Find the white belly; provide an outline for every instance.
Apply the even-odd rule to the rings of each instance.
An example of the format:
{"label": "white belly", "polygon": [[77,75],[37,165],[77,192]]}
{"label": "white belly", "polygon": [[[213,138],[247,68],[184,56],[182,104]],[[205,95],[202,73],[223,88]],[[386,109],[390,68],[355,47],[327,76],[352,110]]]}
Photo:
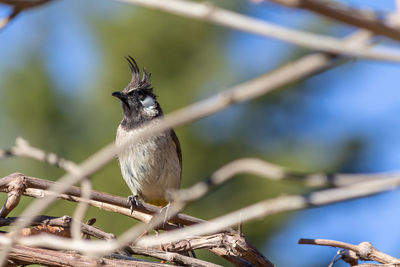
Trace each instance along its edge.
{"label": "white belly", "polygon": [[[168,201],[170,200],[166,194],[169,189],[179,189],[180,185],[181,168],[175,145],[169,133],[162,133],[144,140],[140,140],[118,155],[122,175],[134,195],[137,195],[145,201],[165,200]],[[120,146],[124,139],[131,135],[134,131],[127,132],[119,127],[117,134],[117,146]]]}

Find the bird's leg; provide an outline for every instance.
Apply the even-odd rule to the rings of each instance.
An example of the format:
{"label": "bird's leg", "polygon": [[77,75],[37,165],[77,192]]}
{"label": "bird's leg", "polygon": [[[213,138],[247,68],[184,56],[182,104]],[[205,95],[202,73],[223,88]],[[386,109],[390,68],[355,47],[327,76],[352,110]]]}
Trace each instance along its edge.
{"label": "bird's leg", "polygon": [[163,212],[165,213],[163,223],[163,228],[168,221],[169,213],[171,205],[171,202],[168,202],[168,203],[165,207],[161,208],[160,213],[164,213]]}
{"label": "bird's leg", "polygon": [[128,201],[127,202],[129,206],[130,204],[131,215],[133,212],[134,208],[140,205],[141,204],[139,199],[138,196],[139,195],[132,195],[128,197]]}

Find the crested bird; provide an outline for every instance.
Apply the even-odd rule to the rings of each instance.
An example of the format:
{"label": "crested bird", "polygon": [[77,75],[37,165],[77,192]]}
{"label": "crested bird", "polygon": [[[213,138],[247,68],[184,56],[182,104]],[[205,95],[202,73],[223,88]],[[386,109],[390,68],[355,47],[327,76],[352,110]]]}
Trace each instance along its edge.
{"label": "crested bird", "polygon": [[[153,123],[157,123],[158,119],[163,117],[163,111],[153,91],[151,80],[151,76],[144,67],[141,75],[140,70],[136,62],[132,57],[128,56],[127,59],[132,75],[131,81],[128,84],[122,91],[113,92],[112,95],[120,100],[123,111],[123,118],[117,129],[116,141],[116,145],[120,148],[118,158],[123,178],[132,192],[132,196],[128,198],[132,212],[136,204],[139,205],[140,201],[164,207],[171,202],[171,195],[167,193],[179,189],[180,185],[182,170],[182,156],[180,144],[177,136],[173,128],[141,139],[133,143],[126,144],[126,140],[132,135],[142,130],[144,125],[150,125]],[[128,146],[123,148],[120,146]]]}

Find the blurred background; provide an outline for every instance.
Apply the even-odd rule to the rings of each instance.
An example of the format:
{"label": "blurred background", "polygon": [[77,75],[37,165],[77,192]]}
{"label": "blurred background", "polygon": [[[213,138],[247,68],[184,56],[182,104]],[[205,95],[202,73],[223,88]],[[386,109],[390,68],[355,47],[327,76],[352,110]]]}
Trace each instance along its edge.
{"label": "blurred background", "polygon": [[[113,1],[99,1],[59,0],[21,14],[0,33],[0,148],[10,148],[18,135],[24,137],[33,145],[79,163],[115,138],[116,129],[122,117],[122,110],[119,102],[110,93],[122,89],[130,80],[130,72],[124,57],[130,55],[151,72],[155,91],[166,113],[205,98],[236,84],[256,77],[309,52],[289,44],[240,32],[194,20]],[[250,102],[237,105],[215,115],[176,129],[183,148],[183,188],[203,179],[225,163],[241,157],[258,157],[297,171],[362,173],[400,171],[400,65],[392,63],[358,60],[349,60],[344,64]],[[353,243],[370,241],[379,249],[394,256],[400,256],[400,234],[398,227],[400,195],[395,191],[363,199],[293,213],[281,214],[245,224],[244,233],[269,259],[279,266],[328,266],[337,251],[332,248],[296,245],[299,238],[327,238]],[[264,199],[286,194],[310,192],[301,183],[286,181],[275,182],[243,174],[185,209],[186,213],[206,220]],[[356,29],[302,11],[285,8],[269,3],[256,4],[241,0],[229,1],[215,0],[216,5],[289,27],[340,37],[347,35]],[[55,181],[63,174],[61,170],[30,159],[9,158],[0,160],[0,177],[16,172]],[[127,197],[131,193],[121,177],[118,165],[115,160],[91,179],[95,190]],[[91,208],[86,218],[97,218],[96,225],[109,232],[119,234],[128,229],[135,221],[123,216]],[[359,8],[373,9],[385,13],[395,11],[394,0],[341,1]],[[76,204],[64,202],[57,202],[46,214],[56,216],[71,215]],[[205,252],[200,257],[229,267],[229,262]],[[17,216],[32,199],[25,198],[11,216]],[[7,6],[0,6],[1,17],[10,11]],[[382,40],[385,45],[394,46],[398,44]],[[0,194],[0,200],[4,202],[5,194]]]}

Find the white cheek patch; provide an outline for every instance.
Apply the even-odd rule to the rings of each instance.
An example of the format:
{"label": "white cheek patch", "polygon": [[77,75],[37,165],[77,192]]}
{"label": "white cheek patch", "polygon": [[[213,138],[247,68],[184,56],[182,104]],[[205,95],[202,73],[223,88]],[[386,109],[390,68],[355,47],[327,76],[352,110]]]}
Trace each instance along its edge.
{"label": "white cheek patch", "polygon": [[148,96],[142,101],[140,101],[145,108],[155,108],[155,99],[153,97],[149,96]]}
{"label": "white cheek patch", "polygon": [[158,114],[158,110],[156,108],[156,102],[154,98],[150,96],[148,96],[142,101],[140,101],[144,108],[144,111],[150,116],[154,116]]}

